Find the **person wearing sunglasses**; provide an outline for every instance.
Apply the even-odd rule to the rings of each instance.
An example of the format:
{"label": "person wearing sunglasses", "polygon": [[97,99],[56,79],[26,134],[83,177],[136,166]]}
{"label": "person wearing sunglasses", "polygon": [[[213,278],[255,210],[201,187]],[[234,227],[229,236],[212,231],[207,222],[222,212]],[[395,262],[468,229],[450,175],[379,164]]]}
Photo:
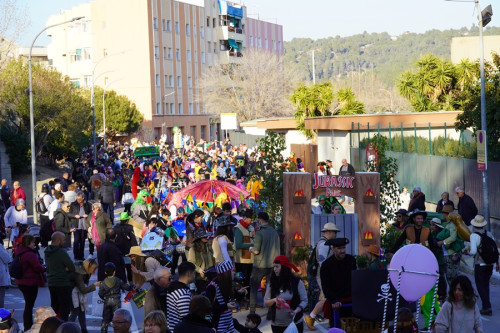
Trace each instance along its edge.
{"label": "person wearing sunglasses", "polygon": [[147,317],[150,313],[154,311],[159,310],[166,313],[166,297],[167,295],[166,290],[172,280],[172,276],[170,270],[164,267],[160,267],[155,270],[154,275],[154,280],[151,284],[151,287],[145,297],[144,308],[144,316]]}

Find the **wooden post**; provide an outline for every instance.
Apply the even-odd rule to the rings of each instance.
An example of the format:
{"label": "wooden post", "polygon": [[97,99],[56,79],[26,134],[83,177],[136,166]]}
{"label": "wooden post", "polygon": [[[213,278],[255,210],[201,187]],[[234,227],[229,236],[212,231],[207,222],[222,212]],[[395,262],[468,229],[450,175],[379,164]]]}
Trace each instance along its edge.
{"label": "wooden post", "polygon": [[[359,255],[367,254],[368,245],[372,244],[380,246],[380,174],[377,172],[355,172],[356,182],[355,213],[358,214],[358,240],[359,238],[358,251]],[[365,239],[369,234],[372,239]],[[370,191],[373,196],[369,195]]]}
{"label": "wooden post", "polygon": [[[285,255],[290,256],[292,252],[293,245],[300,246],[310,246],[311,212],[312,178],[310,173],[288,172],[283,173],[283,220],[284,244]],[[303,241],[297,240],[293,240],[295,233],[299,233],[302,237]],[[303,197],[296,197],[295,192],[302,190],[304,195]]]}

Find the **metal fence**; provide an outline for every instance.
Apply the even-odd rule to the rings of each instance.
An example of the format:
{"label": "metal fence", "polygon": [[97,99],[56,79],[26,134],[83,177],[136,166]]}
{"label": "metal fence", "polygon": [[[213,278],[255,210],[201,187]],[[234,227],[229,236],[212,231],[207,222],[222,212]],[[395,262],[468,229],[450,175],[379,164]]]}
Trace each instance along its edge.
{"label": "metal fence", "polygon": [[246,144],[249,148],[252,147],[257,146],[257,140],[266,137],[263,135],[256,135],[246,134],[245,132],[241,131],[230,131],[228,132],[232,145],[236,146],[242,144]]}
{"label": "metal fence", "polygon": [[[395,152],[386,152],[386,156],[395,158],[399,168],[396,177],[401,187],[406,186],[411,193],[413,186],[420,186],[423,192],[426,196],[426,201],[436,203],[440,200],[442,193],[446,191],[450,193],[450,199],[457,205],[459,200],[454,190],[458,186],[464,186],[466,193],[472,197],[481,215],[483,211],[482,173],[477,170],[477,165],[476,160],[470,159]],[[500,218],[500,162],[492,162],[488,162],[489,176],[489,193],[490,216]],[[366,158],[364,149],[351,148],[351,163],[357,171],[366,169]]]}
{"label": "metal fence", "polygon": [[327,222],[334,222],[341,231],[337,235],[337,237],[346,237],[351,241],[346,247],[346,253],[353,255],[358,255],[358,214],[311,214],[311,243],[313,247],[319,240],[321,236],[321,230]]}

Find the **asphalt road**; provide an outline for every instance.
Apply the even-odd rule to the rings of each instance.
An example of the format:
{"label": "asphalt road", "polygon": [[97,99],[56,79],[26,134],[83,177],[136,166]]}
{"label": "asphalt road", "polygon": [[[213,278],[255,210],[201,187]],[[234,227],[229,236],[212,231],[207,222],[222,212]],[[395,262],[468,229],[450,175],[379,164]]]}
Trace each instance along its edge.
{"label": "asphalt road", "polygon": [[[500,285],[496,282],[499,280],[493,280],[491,284],[490,295],[493,312],[493,316],[489,317],[485,316],[482,317],[484,333],[493,333],[500,332]],[[5,308],[15,310],[14,317],[20,322],[22,328],[22,316],[24,308],[24,300],[22,294],[18,288],[10,288],[6,291],[5,304]],[[138,309],[134,303],[122,303],[122,307],[130,311],[133,315],[132,332],[142,332],[143,326],[144,312],[142,308]],[[101,317],[97,315],[95,316],[91,314],[92,310],[93,298],[98,296],[96,291],[92,294],[89,294],[89,299],[90,313],[87,314],[87,324],[89,332],[94,333],[100,332],[101,321]],[[35,307],[50,305],[50,295],[47,287],[40,288],[36,302]],[[264,333],[271,333],[270,321],[266,320],[267,309],[262,308],[258,308],[257,313],[262,317],[262,322],[259,328]],[[248,311],[241,311],[233,315],[240,323],[244,323]],[[324,332],[328,332],[328,321],[316,324],[317,331]],[[116,221],[123,209],[118,207],[115,211]],[[464,273],[474,282],[474,278],[466,268]],[[91,276],[91,283],[96,281],[97,275]],[[258,303],[262,303],[262,297],[259,292]],[[419,327],[423,327],[423,316],[420,316],[421,320]],[[67,253],[72,257],[72,250]],[[88,249],[86,249],[86,255],[88,255]],[[306,325],[304,331],[308,331]],[[43,253],[43,249],[39,252]]]}

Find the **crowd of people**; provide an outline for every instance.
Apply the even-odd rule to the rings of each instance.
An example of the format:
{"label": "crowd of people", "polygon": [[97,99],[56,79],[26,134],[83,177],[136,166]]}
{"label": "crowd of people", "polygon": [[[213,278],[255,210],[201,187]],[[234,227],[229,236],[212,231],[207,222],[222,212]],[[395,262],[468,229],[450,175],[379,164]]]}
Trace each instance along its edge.
{"label": "crowd of people", "polygon": [[[267,212],[256,209],[253,203],[262,188],[262,175],[267,171],[259,152],[244,145],[232,146],[229,140],[222,142],[197,142],[189,138],[181,150],[158,144],[158,156],[141,158],[134,155],[134,146],[117,144],[99,150],[95,162],[90,147],[75,161],[72,172],[64,172],[60,178],[43,185],[36,206],[40,222],[40,242],[44,255],[39,254],[38,240],[28,232],[25,193],[17,181],[11,190],[4,180],[0,188],[6,229],[0,235],[12,242],[14,258],[18,258],[22,274],[14,279],[25,299],[23,321],[25,331],[42,332],[45,323],[60,330],[61,323],[78,321],[80,332],[86,332],[86,314],[89,310],[88,293],[103,300],[101,332],[106,333],[110,325],[117,332],[128,332],[132,321],[130,312],[121,308],[122,292],[144,309],[144,330],[150,333],[192,330],[196,332],[257,332],[262,319],[256,313],[258,294],[261,290],[273,332],[284,332],[292,323],[300,333],[307,328],[315,331],[315,322],[328,317],[331,327],[336,325],[334,313],[350,316],[351,288],[351,272],[359,268],[354,257],[346,253],[347,238],[336,238],[340,229],[332,222],[323,226],[321,239],[314,247],[308,269],[308,289],[295,273],[299,269],[281,252],[280,237]],[[383,250],[373,244],[368,248],[369,269],[385,269],[390,260],[390,255],[406,244],[422,244],[434,252],[440,264],[439,300],[442,305],[435,326],[443,332],[458,325],[466,331],[482,332],[479,315],[492,315],[489,299],[489,281],[494,265],[483,260],[479,250],[486,223],[477,214],[477,208],[461,186],[456,189],[459,198],[458,213],[473,230],[468,251],[449,217],[454,215],[455,207],[444,192],[437,209],[445,220],[433,219],[428,228],[426,222],[425,197],[419,187],[415,187],[407,209],[400,209],[392,228],[401,233],[392,248]],[[213,197],[212,205],[184,199],[180,204],[171,202],[174,193],[190,185],[209,179],[221,181],[249,192],[250,200],[236,205],[226,192]],[[474,256],[476,284],[483,308],[479,310],[470,281],[458,272],[460,256],[465,252]],[[320,196],[314,214],[345,214],[343,203],[351,204],[351,198]],[[51,307],[33,310],[39,288],[48,285]],[[0,281],[0,308],[3,308],[4,289],[11,284],[7,268]],[[403,310],[396,321],[403,328],[416,326]],[[355,169],[344,159],[338,174],[355,176]],[[318,171],[326,175],[333,174],[330,160],[318,163]],[[15,325],[11,312],[1,309],[2,324]],[[5,268],[12,259],[1,243],[0,256]],[[233,318],[234,312],[249,310],[244,325]],[[291,158],[289,167],[304,172],[303,160]],[[122,205],[124,210],[116,220],[114,209]],[[97,281],[90,284],[90,277],[97,272]],[[87,244],[90,256],[85,258]],[[74,260],[70,258],[68,251],[72,251]],[[75,327],[67,325],[68,332]]]}

